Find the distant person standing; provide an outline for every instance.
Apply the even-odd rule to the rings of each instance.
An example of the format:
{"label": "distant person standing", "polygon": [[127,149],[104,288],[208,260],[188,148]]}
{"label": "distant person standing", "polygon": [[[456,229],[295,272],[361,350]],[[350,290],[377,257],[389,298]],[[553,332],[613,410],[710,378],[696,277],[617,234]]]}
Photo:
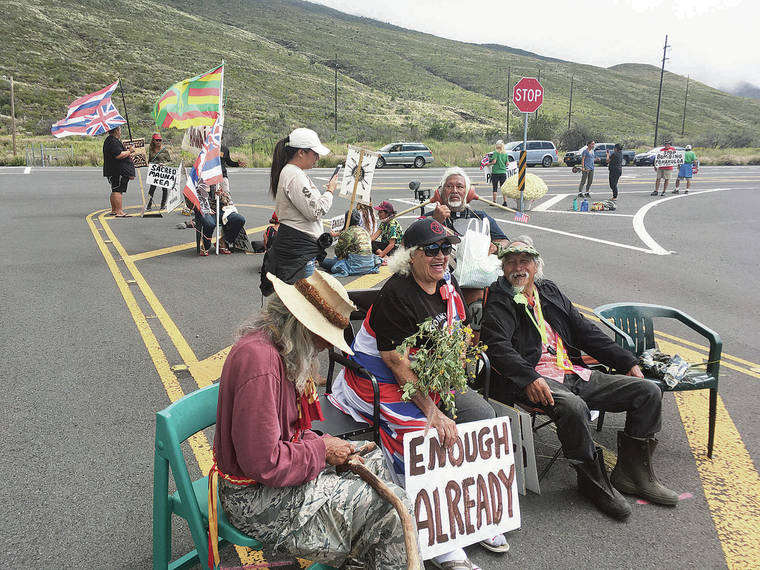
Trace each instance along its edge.
{"label": "distant person standing", "polygon": [[103,155],[104,159],[103,176],[107,178],[111,189],[110,199],[111,209],[110,215],[117,217],[126,217],[123,208],[123,194],[127,189],[128,181],[135,178],[135,168],[131,157],[135,153],[132,145],[125,147],[121,140],[121,126],[109,130],[103,145]]}
{"label": "distant person standing", "polygon": [[228,178],[227,167],[244,167],[246,166],[244,161],[232,161],[229,149],[223,142],[220,147],[221,157],[221,164],[223,180],[222,183],[222,188],[224,192],[229,193],[230,188]]}
{"label": "distant person standing", "polygon": [[686,188],[684,192],[686,195],[689,191],[693,175],[693,166],[696,159],[696,155],[692,150],[692,146],[687,144],[685,148],[684,163],[679,168],[678,176],[676,181],[675,188],[672,193],[679,194],[679,187],[682,179],[686,179]]}
{"label": "distant person standing", "polygon": [[[663,188],[660,196],[664,196],[666,192],[672,172],[673,168],[672,166],[659,166],[661,167],[653,166],[656,173],[655,190],[649,195],[654,196],[658,196],[660,181],[663,180]],[[660,151],[668,151],[675,150],[675,148],[671,146],[671,142],[667,139]]]}
{"label": "distant person standing", "polygon": [[[171,160],[169,150],[162,145],[162,138],[160,134],[156,132],[153,133],[148,153],[148,163],[168,164]],[[156,189],[156,185],[150,185],[148,193],[149,195],[149,200],[145,210],[151,210],[152,208],[154,193]],[[166,202],[168,188],[162,186],[162,195],[160,209],[164,210]]]}
{"label": "distant person standing", "polygon": [[[592,140],[587,143],[586,147],[581,154],[581,162],[582,174],[579,186],[578,197],[590,197],[589,189],[593,181],[594,171],[594,161],[595,157],[594,152],[595,142]],[[585,193],[583,193],[583,187],[586,184]]]}
{"label": "distant person standing", "polygon": [[[493,201],[497,202],[497,194],[506,180],[507,164],[509,160],[509,156],[505,151],[505,145],[501,139],[496,142],[494,151],[491,159],[488,165],[492,167],[491,174],[491,180],[493,187]],[[506,207],[506,201],[502,196],[502,202]]]}
{"label": "distant person standing", "polygon": [[622,166],[623,162],[622,147],[620,144],[615,144],[612,155],[607,150],[607,162],[609,173],[609,185],[613,195],[611,200],[617,200],[618,194],[618,181],[622,174]]}

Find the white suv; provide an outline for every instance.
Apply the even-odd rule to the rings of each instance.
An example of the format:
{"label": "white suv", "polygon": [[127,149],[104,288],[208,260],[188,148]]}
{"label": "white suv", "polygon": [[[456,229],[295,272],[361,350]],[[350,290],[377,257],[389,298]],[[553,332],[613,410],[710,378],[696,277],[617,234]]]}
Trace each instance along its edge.
{"label": "white suv", "polygon": [[[526,161],[528,165],[535,165],[540,164],[544,167],[549,167],[559,162],[558,154],[555,146],[552,141],[547,141],[527,140],[527,154]],[[510,160],[519,161],[520,152],[524,149],[522,141],[514,141],[507,144],[505,148],[510,157]]]}

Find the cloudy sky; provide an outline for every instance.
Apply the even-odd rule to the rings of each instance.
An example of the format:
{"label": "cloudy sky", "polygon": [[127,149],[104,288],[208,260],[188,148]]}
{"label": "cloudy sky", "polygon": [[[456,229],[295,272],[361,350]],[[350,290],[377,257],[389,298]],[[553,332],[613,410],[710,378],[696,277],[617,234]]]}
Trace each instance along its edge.
{"label": "cloudy sky", "polygon": [[730,87],[745,81],[760,86],[760,0],[598,0],[579,2],[556,0],[530,1],[502,0],[310,0],[348,13],[363,16],[448,38],[477,43],[496,43],[570,61],[605,67],[621,63],[648,63],[660,67],[665,34],[669,44],[667,70],[694,78],[715,87]]}

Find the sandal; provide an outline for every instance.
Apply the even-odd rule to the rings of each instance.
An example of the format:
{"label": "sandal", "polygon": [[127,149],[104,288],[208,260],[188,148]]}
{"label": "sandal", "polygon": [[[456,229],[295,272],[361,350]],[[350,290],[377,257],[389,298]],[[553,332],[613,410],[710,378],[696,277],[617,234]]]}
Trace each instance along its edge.
{"label": "sandal", "polygon": [[473,564],[468,558],[464,560],[455,560],[443,562],[437,562],[434,560],[430,560],[435,567],[441,570],[482,570],[479,566]]}
{"label": "sandal", "polygon": [[199,252],[199,256],[209,256],[209,252],[207,250],[203,249],[202,248]]}
{"label": "sandal", "polygon": [[224,247],[220,247],[219,249],[219,253],[222,254],[230,254],[232,253],[228,248]]}
{"label": "sandal", "polygon": [[504,539],[504,544],[496,544],[498,538],[504,538],[503,535],[498,535],[490,539],[481,540],[479,544],[486,549],[492,552],[499,553],[503,553],[508,552],[510,548],[509,543]]}

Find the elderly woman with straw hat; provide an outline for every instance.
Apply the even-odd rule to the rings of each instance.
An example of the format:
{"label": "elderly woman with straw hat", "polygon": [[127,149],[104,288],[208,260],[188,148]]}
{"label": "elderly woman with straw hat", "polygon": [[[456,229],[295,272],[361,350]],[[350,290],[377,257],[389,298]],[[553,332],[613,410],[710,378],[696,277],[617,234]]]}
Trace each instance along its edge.
{"label": "elderly woman with straw hat", "polygon": [[[220,383],[212,474],[218,473],[221,505],[233,526],[274,547],[275,551],[304,557],[340,567],[349,556],[359,559],[368,568],[385,570],[407,568],[402,523],[395,509],[359,478],[350,472],[338,473],[334,466],[343,464],[356,449],[355,444],[327,435],[320,436],[310,430],[311,420],[322,419],[313,379],[316,372],[316,357],[321,350],[334,346],[351,354],[342,334],[354,306],[339,281],[319,271],[290,285],[268,273],[275,292],[262,312],[243,328],[224,365]],[[388,479],[381,451],[377,450],[365,456],[365,466],[378,477]],[[404,489],[390,484],[391,489],[410,508]]]}

